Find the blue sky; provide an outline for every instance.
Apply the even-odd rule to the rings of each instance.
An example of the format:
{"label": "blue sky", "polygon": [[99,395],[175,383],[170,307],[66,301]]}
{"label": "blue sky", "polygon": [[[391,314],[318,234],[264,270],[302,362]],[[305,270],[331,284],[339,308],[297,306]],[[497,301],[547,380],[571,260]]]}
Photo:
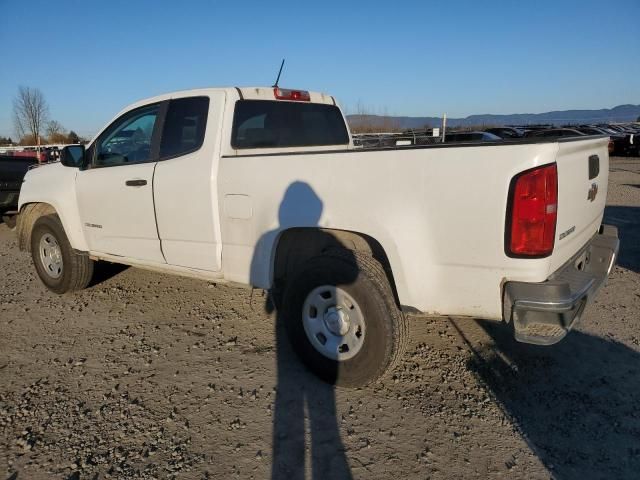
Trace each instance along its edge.
{"label": "blue sky", "polygon": [[82,1],[0,0],[0,135],[12,135],[11,104],[19,85],[41,88],[48,101],[52,118],[85,136],[94,133],[117,112],[132,101],[169,91],[206,86],[271,85],[282,57],[287,59],[280,85],[332,93],[352,113],[359,103],[372,113],[415,116],[447,115],[454,117],[485,113],[529,113],[578,108],[606,108],[625,103],[640,104],[640,0],[598,1],[449,1],[358,2],[325,0],[316,2],[252,2],[132,0]]}

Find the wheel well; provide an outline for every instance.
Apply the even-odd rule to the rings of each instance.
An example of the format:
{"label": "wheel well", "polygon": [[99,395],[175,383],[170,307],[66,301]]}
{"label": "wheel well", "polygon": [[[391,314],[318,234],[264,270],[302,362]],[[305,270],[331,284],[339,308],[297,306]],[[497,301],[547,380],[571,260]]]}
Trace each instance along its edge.
{"label": "wheel well", "polygon": [[21,251],[31,251],[31,234],[35,223],[40,217],[51,214],[55,214],[57,213],[54,207],[46,203],[32,203],[22,206],[17,219],[17,228],[18,246]]}
{"label": "wheel well", "polygon": [[395,303],[400,306],[399,299],[392,270],[387,256],[381,244],[374,238],[364,234],[350,231],[315,228],[292,228],[282,233],[279,238],[273,262],[273,285],[277,291],[283,284],[285,279],[302,264],[310,259],[319,255],[331,248],[341,248],[360,252],[371,256],[382,265],[394,295]]}

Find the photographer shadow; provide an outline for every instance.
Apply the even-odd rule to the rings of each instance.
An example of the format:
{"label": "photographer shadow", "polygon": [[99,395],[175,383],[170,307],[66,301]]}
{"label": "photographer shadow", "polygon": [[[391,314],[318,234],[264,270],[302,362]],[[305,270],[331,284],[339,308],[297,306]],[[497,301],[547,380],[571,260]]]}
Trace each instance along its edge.
{"label": "photographer shadow", "polygon": [[[352,478],[340,432],[337,415],[334,383],[338,374],[338,370],[325,372],[326,382],[321,381],[301,364],[290,342],[282,310],[278,293],[270,292],[264,306],[266,313],[276,313],[275,332],[277,375],[277,384],[273,418],[271,479],[301,480],[306,478],[339,480]],[[279,234],[291,226],[318,227],[323,209],[323,202],[308,184],[298,181],[289,185],[279,206],[278,227],[266,233],[258,240],[251,265],[251,283],[255,285],[261,269],[268,263],[264,261],[264,257]],[[327,235],[327,243],[337,243],[330,234],[319,231],[315,234]],[[345,284],[356,279],[343,278]]]}

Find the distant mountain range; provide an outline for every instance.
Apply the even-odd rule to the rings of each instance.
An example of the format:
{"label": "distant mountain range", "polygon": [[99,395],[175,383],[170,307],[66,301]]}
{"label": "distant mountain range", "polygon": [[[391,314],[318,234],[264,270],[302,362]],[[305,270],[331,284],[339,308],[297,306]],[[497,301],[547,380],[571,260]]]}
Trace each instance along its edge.
{"label": "distant mountain range", "polygon": [[[640,115],[640,105],[627,104],[614,107],[610,109],[590,110],[573,110],[557,111],[535,114],[487,114],[473,115],[463,118],[447,118],[447,125],[452,127],[463,126],[489,126],[512,125],[549,124],[557,125],[574,124],[626,122],[636,121]],[[426,125],[432,127],[441,125],[442,119],[438,117],[401,117],[370,115],[348,115],[347,119],[352,128],[361,125],[401,129],[422,128]]]}

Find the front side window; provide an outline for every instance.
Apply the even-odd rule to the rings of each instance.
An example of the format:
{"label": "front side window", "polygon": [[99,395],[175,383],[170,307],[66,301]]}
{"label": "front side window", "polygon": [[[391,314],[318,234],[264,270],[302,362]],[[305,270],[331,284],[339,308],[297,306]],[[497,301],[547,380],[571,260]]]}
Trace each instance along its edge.
{"label": "front side window", "polygon": [[345,145],[349,143],[348,131],[341,113],[337,106],[332,105],[297,102],[260,100],[241,100],[236,103],[233,123],[231,144],[233,148],[240,149],[256,148],[301,147],[339,145]]}
{"label": "front side window", "polygon": [[171,158],[196,151],[201,147],[205,136],[209,104],[209,97],[190,97],[171,100],[166,115],[160,147],[160,159]]}
{"label": "front side window", "polygon": [[111,125],[97,142],[94,166],[99,167],[123,165],[150,161],[151,151],[151,145],[154,128],[158,114],[159,108],[158,103],[140,108],[126,114]]}

